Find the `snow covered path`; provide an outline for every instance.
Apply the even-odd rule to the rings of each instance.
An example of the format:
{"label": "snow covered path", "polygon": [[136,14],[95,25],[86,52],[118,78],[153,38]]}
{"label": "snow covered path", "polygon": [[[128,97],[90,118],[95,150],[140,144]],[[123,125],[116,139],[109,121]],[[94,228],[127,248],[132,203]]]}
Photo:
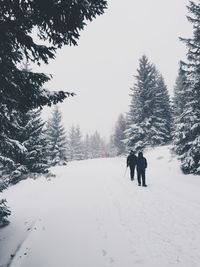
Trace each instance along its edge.
{"label": "snow covered path", "polygon": [[[0,231],[0,266],[23,267],[128,267],[139,266],[145,267],[170,266],[193,267],[200,266],[200,180],[200,176],[185,176],[181,174],[176,159],[172,160],[167,146],[150,151],[145,154],[149,163],[147,175],[148,188],[138,187],[136,181],[130,182],[128,172],[124,178],[125,158],[99,159],[70,163],[65,167],[54,168],[57,178],[47,181],[43,179],[23,181],[18,185],[7,190],[3,193],[13,211],[10,225]],[[16,254],[7,266],[9,254]]]}

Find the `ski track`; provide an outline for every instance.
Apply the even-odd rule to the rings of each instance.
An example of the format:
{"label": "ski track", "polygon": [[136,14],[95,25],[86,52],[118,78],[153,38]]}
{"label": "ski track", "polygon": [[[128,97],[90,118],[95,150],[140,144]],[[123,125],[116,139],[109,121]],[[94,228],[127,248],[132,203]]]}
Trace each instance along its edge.
{"label": "ski track", "polygon": [[[24,181],[21,186],[13,187],[4,192],[9,204],[17,201],[16,197],[21,196],[20,205],[27,199],[27,206],[22,207],[30,222],[36,220],[35,224],[20,247],[10,265],[2,265],[0,259],[0,266],[21,267],[129,267],[137,266],[148,267],[162,266],[195,267],[200,267],[200,216],[199,212],[200,204],[199,188],[200,182],[197,176],[183,176],[178,168],[178,161],[171,156],[168,146],[149,151],[145,154],[149,164],[147,174],[147,188],[138,187],[136,181],[130,181],[128,170],[125,178],[123,174],[126,162],[125,158],[87,160],[79,162],[73,162],[65,167],[57,167],[53,170],[59,177],[48,182],[44,180],[31,181]],[[27,190],[27,194],[21,195],[21,188]],[[34,202],[30,202],[27,195],[31,198],[35,196]],[[15,203],[15,216],[17,216],[17,203]],[[4,239],[0,241],[0,246],[4,245]],[[8,233],[12,224],[6,228]],[[31,182],[32,190],[29,194]],[[13,197],[14,189],[16,196]]]}

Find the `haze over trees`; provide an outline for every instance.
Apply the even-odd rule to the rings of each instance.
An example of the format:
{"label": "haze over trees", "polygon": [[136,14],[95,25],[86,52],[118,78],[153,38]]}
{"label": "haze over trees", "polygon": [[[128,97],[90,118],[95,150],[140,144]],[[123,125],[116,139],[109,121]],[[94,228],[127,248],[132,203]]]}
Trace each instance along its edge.
{"label": "haze over trees", "polygon": [[116,148],[116,155],[122,155],[126,153],[126,147],[125,142],[124,142],[126,138],[125,131],[127,126],[127,122],[125,116],[122,114],[120,114],[117,121],[115,125],[114,131],[112,139],[113,139],[113,144]]}

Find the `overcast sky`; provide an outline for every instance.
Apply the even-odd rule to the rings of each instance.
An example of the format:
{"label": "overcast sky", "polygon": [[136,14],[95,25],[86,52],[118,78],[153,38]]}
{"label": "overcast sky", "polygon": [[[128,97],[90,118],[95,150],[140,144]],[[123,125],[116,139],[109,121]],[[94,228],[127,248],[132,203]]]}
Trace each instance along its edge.
{"label": "overcast sky", "polygon": [[84,31],[81,32],[81,36],[77,47],[63,47],[57,54],[56,60],[50,62],[48,66],[42,68],[42,71],[53,74],[53,80],[46,87],[54,89],[64,90],[75,92],[77,96],[65,100],[61,107],[63,114],[63,121],[67,129],[73,124],[80,124],[81,131],[91,133],[97,130],[104,136],[109,136],[120,113],[127,113],[130,100],[129,93],[134,81],[139,58],[145,53],[150,61],[155,64],[163,75],[170,92],[172,92],[178,69],[178,61],[185,58],[186,50],[185,45],[179,41],[178,37],[190,37],[192,33],[192,29],[190,24],[186,18],[188,1],[184,0],[122,0],[108,0],[108,8],[104,15],[98,17],[92,22],[88,24]]}

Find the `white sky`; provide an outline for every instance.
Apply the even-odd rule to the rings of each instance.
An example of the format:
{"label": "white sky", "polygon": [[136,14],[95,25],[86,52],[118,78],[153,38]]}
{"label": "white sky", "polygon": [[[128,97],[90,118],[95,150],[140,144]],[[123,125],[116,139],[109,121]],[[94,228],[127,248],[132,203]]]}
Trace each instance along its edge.
{"label": "white sky", "polygon": [[189,37],[192,33],[192,29],[191,25],[186,18],[188,1],[184,0],[125,0],[121,1],[117,0],[108,0],[108,8],[105,14],[99,17],[89,24],[82,33],[77,47],[65,47],[57,53],[56,60],[49,62],[51,63],[40,70],[53,74],[53,80],[46,86],[55,90],[64,90],[75,92],[77,96],[65,100],[61,107],[63,114],[63,119],[66,129],[73,124],[79,124],[82,131],[91,133],[97,130],[104,136],[109,136],[120,113],[128,112],[128,106],[130,102],[130,87],[133,85],[139,58],[144,54],[154,63],[163,75],[168,86],[169,91],[172,92],[178,69],[178,61],[185,58],[186,50],[185,45],[179,41],[178,37]]}

